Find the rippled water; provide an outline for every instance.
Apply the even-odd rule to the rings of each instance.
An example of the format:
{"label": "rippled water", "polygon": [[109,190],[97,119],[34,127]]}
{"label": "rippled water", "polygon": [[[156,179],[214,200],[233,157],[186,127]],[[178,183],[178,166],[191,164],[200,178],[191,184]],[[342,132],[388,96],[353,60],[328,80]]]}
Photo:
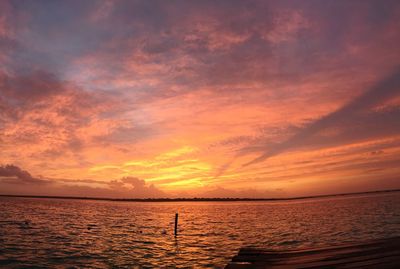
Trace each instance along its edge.
{"label": "rippled water", "polygon": [[[222,268],[242,246],[259,246],[280,249],[303,247],[333,245],[345,242],[357,242],[367,239],[391,237],[400,234],[400,193],[391,194],[302,200],[283,202],[146,202],[120,202],[76,200],[13,198],[0,198],[0,267],[18,268],[23,267],[36,268],[141,268],[168,267],[189,268],[193,267]],[[179,234],[176,239],[173,235],[173,227],[175,212],[179,212]]]}

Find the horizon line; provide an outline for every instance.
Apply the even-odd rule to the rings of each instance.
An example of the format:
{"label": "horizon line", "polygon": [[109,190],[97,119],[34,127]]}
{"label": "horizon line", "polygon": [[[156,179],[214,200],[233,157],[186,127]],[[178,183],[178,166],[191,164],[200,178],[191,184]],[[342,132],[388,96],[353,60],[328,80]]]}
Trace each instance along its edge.
{"label": "horizon line", "polygon": [[225,197],[203,198],[199,197],[183,198],[184,197],[176,198],[118,198],[96,197],[69,196],[36,195],[0,194],[0,197],[30,198],[39,199],[60,199],[83,200],[101,200],[105,201],[126,202],[188,202],[195,201],[193,202],[212,201],[284,201],[308,199],[329,197],[346,196],[356,195],[371,194],[387,193],[396,192],[400,192],[400,189],[390,189],[386,190],[382,190],[358,192],[318,195],[304,196],[281,198],[243,198]]}

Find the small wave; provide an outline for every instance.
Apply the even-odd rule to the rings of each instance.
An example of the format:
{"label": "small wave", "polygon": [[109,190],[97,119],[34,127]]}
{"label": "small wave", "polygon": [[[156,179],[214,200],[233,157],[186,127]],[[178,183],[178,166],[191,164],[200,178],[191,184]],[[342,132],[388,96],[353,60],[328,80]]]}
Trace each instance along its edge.
{"label": "small wave", "polygon": [[302,241],[294,240],[285,240],[287,241],[282,241],[277,244],[280,245],[291,245],[300,244],[301,242]]}

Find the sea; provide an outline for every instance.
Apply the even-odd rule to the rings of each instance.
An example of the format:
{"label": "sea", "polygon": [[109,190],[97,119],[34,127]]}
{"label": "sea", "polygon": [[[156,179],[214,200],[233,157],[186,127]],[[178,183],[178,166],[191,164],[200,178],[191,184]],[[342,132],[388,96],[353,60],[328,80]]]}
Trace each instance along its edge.
{"label": "sea", "polygon": [[[400,191],[391,193],[330,197],[287,201],[175,202],[133,202],[36,198],[0,197],[0,268],[223,268],[242,247],[252,246],[279,250],[301,248],[332,246],[351,243],[358,243],[366,240],[400,236]],[[178,235],[174,236],[175,213],[178,213]]]}

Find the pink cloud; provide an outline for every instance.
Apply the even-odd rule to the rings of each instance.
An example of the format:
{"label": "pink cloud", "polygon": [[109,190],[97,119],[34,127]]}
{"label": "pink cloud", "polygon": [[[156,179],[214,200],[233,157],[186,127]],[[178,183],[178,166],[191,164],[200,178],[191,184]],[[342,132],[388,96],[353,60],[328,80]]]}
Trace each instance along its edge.
{"label": "pink cloud", "polygon": [[[278,189],[302,191],[309,185],[321,191],[329,183],[316,179],[318,175],[338,181],[337,190],[345,189],[346,183],[341,178],[367,177],[363,172],[367,164],[374,162],[377,166],[374,177],[391,178],[397,172],[389,166],[396,162],[397,145],[387,149],[381,141],[398,140],[398,96],[394,93],[378,104],[373,101],[381,95],[368,95],[367,90],[396,69],[400,61],[398,50],[400,18],[400,7],[395,1],[382,4],[375,1],[350,2],[286,1],[273,2],[259,1],[241,2],[233,1],[206,2],[181,1],[177,4],[148,1],[63,2],[56,5],[44,2],[13,4],[3,1],[0,5],[0,139],[1,161],[24,167],[34,174],[42,174],[50,178],[92,179],[110,182],[117,188],[133,188],[145,193],[151,188],[139,180],[132,185],[114,178],[124,178],[134,174],[170,191],[191,190],[219,186],[224,189],[232,186],[233,196],[249,187],[255,195]],[[382,159],[363,161],[370,148],[370,144],[378,145],[375,151],[383,150]],[[109,192],[100,182],[91,182],[89,186],[79,186],[79,193],[97,188],[98,194]],[[348,109],[348,104],[358,105],[357,96],[365,96],[371,103],[360,109]],[[270,158],[249,168],[240,166],[266,153]],[[195,149],[189,154],[177,157],[170,154],[183,149]],[[344,153],[333,158],[323,158],[337,149]],[[225,163],[232,164],[223,176],[219,171]],[[304,159],[305,163],[299,164],[297,159]],[[360,147],[356,154],[352,147]],[[314,157],[324,161],[315,163]],[[386,174],[379,167],[388,168]]]}

